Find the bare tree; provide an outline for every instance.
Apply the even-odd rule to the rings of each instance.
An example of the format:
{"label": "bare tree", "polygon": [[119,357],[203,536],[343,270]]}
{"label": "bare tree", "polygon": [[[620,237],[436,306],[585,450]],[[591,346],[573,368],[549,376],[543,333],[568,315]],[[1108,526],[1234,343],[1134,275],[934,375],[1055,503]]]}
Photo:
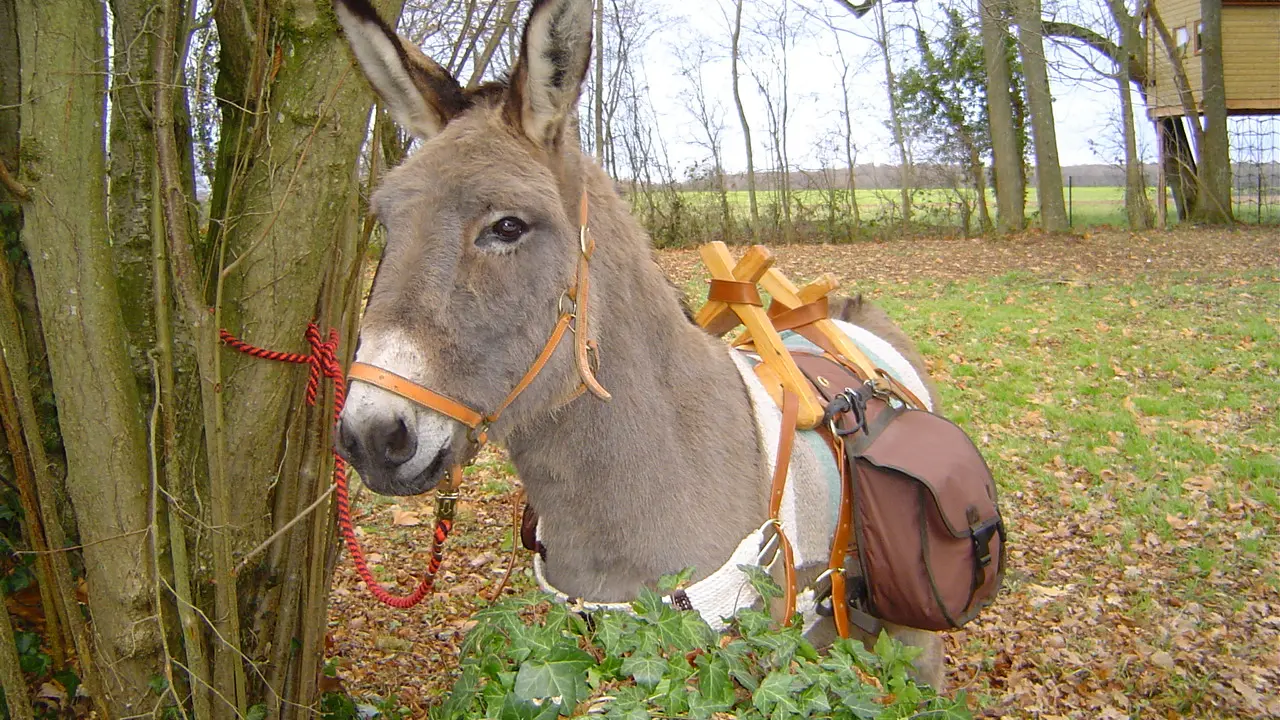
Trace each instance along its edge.
{"label": "bare tree", "polygon": [[742,99],[740,88],[740,73],[742,18],[744,0],[736,0],[735,5],[734,17],[731,28],[731,67],[733,95],[743,133],[746,156],[748,193],[751,223],[753,234],[759,222],[756,179],[750,126]]}
{"label": "bare tree", "polygon": [[802,32],[802,24],[789,22],[789,3],[784,2],[769,8],[755,20],[751,28],[758,49],[756,62],[750,65],[750,71],[764,102],[769,129],[769,144],[774,156],[774,188],[778,222],[785,243],[794,242],[794,225],[792,215],[793,198],[788,126],[791,118],[790,61],[791,53]]}
{"label": "bare tree", "polygon": [[[1150,226],[1153,218],[1146,192],[1146,183],[1138,148],[1133,97],[1134,87],[1145,98],[1146,46],[1141,35],[1141,8],[1131,13],[1125,0],[1107,0],[1106,4],[1090,16],[1083,8],[1076,9],[1077,22],[1070,23],[1057,20],[1043,23],[1045,33],[1082,60],[1090,73],[1109,79],[1117,88],[1120,104],[1119,126],[1121,163],[1126,175],[1126,213],[1129,226],[1134,229],[1143,229]],[[1088,82],[1089,78],[1081,77],[1076,82]],[[1113,41],[1108,35],[1113,35],[1119,40]]]}
{"label": "bare tree", "polygon": [[887,96],[889,101],[890,128],[893,135],[893,141],[899,155],[900,191],[903,223],[910,223],[912,216],[912,198],[913,192],[912,161],[897,102],[896,79],[893,68],[891,48],[891,40],[886,19],[886,13],[883,3],[877,3],[873,9],[877,29],[876,43],[881,53],[885,75]]}
{"label": "bare tree", "polygon": [[856,162],[857,147],[854,141],[853,118],[850,99],[849,78],[853,67],[846,55],[838,32],[833,32],[835,41],[841,74],[841,90],[842,108],[840,114],[842,125],[841,135],[844,158],[847,169],[846,189],[847,195],[847,208],[853,219],[854,227],[861,226],[860,210],[857,197]]}
{"label": "bare tree", "polygon": [[1017,232],[1025,227],[1025,193],[1022,152],[1015,123],[1009,48],[1010,42],[1007,0],[980,0],[979,16],[988,81],[986,89],[986,97],[991,135],[999,230],[1003,232]]}
{"label": "bare tree", "polygon": [[1054,232],[1066,230],[1068,223],[1063,195],[1062,173],[1059,161],[1051,93],[1044,49],[1040,0],[1013,0],[1014,13],[1018,26],[1018,44],[1027,83],[1027,95],[1035,149],[1037,190],[1042,228]]}
{"label": "bare tree", "polygon": [[1194,217],[1204,222],[1227,223],[1232,221],[1231,200],[1231,178],[1227,122],[1227,113],[1223,58],[1222,0],[1200,0],[1203,26],[1201,33],[1201,88],[1205,120],[1205,132],[1201,168],[1202,190]]}
{"label": "bare tree", "polygon": [[[198,6],[186,0],[110,0],[111,34],[107,34],[105,0],[21,0],[0,5],[0,18],[16,17],[17,31],[0,23],[1,108],[19,108],[21,153],[7,154],[7,113],[0,109],[0,160],[19,160],[12,178],[24,204],[14,252],[0,261],[0,402],[16,482],[23,487],[26,530],[48,563],[50,628],[62,628],[51,645],[64,663],[73,653],[99,717],[187,716],[198,720],[309,715],[323,658],[328,584],[336,553],[329,496],[331,407],[304,405],[306,374],[294,366],[228,353],[217,335],[223,326],[268,349],[304,350],[307,322],[350,330],[355,321],[363,247],[357,228],[360,188],[353,168],[367,129],[372,94],[350,74],[350,50],[334,30],[327,3],[256,4],[230,0]],[[202,238],[192,177],[196,166],[210,173],[209,230]],[[67,559],[73,557],[88,571],[88,623]],[[500,14],[472,2],[469,26],[492,28]],[[475,64],[479,43],[457,48],[458,67]],[[196,120],[211,126],[192,129],[188,87],[198,94]],[[75,525],[64,527],[58,508],[69,497]],[[398,16],[398,0],[378,0],[379,11]],[[37,391],[56,399],[56,405],[32,403]]]}
{"label": "bare tree", "polygon": [[705,42],[695,42],[680,49],[676,52],[680,74],[686,81],[686,88],[679,94],[686,110],[696,121],[699,132],[696,143],[711,155],[711,177],[720,207],[721,223],[721,239],[728,240],[733,236],[733,219],[727,191],[723,161],[724,109],[708,92],[702,70],[711,63],[712,57]]}

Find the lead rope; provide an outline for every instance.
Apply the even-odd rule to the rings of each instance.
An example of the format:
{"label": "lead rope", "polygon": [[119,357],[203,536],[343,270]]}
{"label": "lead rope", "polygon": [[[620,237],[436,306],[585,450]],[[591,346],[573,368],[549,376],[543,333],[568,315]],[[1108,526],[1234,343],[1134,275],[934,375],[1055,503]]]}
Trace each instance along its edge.
{"label": "lead rope", "polygon": [[[417,605],[431,592],[443,559],[443,546],[452,528],[456,504],[460,468],[456,468],[447,485],[437,495],[436,521],[430,558],[425,576],[411,594],[402,596],[390,593],[373,577],[355,534],[351,519],[346,462],[334,451],[333,481],[339,528],[357,572],[375,598],[388,606],[404,609]],[[339,340],[337,329],[330,329],[327,341],[323,340],[317,325],[312,321],[306,329],[306,339],[311,349],[310,354],[273,351],[257,347],[240,340],[224,329],[219,332],[222,343],[249,356],[275,361],[310,365],[306,395],[307,405],[315,406],[321,378],[332,379],[334,387],[334,423],[338,420],[345,402],[346,386],[345,376],[336,356]]]}

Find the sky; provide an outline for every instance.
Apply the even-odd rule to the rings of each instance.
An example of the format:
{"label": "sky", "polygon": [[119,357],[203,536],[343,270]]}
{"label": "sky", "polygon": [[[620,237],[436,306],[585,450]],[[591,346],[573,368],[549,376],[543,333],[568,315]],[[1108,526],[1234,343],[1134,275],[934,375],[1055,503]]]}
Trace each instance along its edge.
{"label": "sky", "polygon": [[[674,69],[677,50],[701,45],[721,58],[702,67],[708,91],[723,109],[726,129],[725,164],[729,171],[745,170],[745,153],[731,94],[731,76],[727,52],[729,29],[721,7],[731,11],[732,0],[653,0],[666,18],[647,47],[645,69],[663,136],[668,139],[673,160],[680,167],[708,154],[683,138],[695,137],[699,128],[678,95],[689,85]],[[1118,91],[1113,80],[1078,81],[1089,74],[1079,56],[1047,42],[1045,51],[1051,63],[1064,65],[1061,72],[1051,72],[1056,131],[1061,165],[1113,163],[1121,156]],[[793,162],[803,168],[822,165],[813,143],[838,127],[841,98],[835,34],[818,18],[793,11],[790,21],[805,31],[790,59],[794,113],[789,138]],[[841,30],[840,42],[847,57],[863,68],[854,75],[851,85],[859,149],[857,163],[897,164],[887,124],[888,110],[883,67],[875,44],[867,38],[876,31],[872,14],[856,19],[831,0],[808,0],[809,8],[830,10],[830,16]],[[755,82],[744,73],[742,88],[752,92],[745,98],[758,157],[763,156],[766,110],[755,89]],[[1155,160],[1154,131],[1138,104],[1139,149],[1149,161]],[[927,27],[945,5],[934,0],[920,0],[914,5]],[[889,3],[890,23],[913,20],[911,4]],[[910,40],[904,33],[896,39],[904,51]]]}

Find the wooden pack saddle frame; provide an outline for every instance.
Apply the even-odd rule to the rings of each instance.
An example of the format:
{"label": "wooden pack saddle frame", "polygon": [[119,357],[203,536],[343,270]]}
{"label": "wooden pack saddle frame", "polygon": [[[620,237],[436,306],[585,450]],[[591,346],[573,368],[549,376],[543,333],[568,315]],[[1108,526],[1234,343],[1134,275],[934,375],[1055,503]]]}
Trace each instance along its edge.
{"label": "wooden pack saddle frame", "polygon": [[[764,246],[754,245],[735,263],[725,243],[717,241],[702,246],[699,253],[711,276],[707,301],[694,318],[709,333],[722,336],[746,326],[730,343],[737,348],[754,352],[762,360],[753,370],[782,412],[782,435],[770,494],[769,517],[777,536],[784,567],[784,622],[789,622],[795,612],[798,589],[791,544],[779,519],[791,447],[789,440],[797,430],[816,430],[828,441],[841,473],[841,500],[828,565],[819,580],[829,577],[832,615],[840,637],[849,637],[851,619],[844,567],[853,541],[853,490],[842,438],[833,426],[823,426],[826,404],[798,365],[780,335],[792,329],[882,394],[891,395],[908,407],[926,408],[918,397],[872,361],[830,318],[828,297],[840,283],[829,273],[799,288],[773,265],[774,255]],[[760,290],[771,296],[766,310]]]}

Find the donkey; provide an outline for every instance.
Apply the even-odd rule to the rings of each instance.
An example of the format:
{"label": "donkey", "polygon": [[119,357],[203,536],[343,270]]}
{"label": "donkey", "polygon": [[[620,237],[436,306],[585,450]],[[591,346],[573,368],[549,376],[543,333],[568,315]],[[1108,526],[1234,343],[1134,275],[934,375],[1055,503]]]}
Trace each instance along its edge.
{"label": "donkey", "polygon": [[[650,242],[603,170],[579,151],[572,119],[591,54],[592,0],[535,0],[523,32],[520,54],[507,80],[468,89],[390,28],[365,0],[335,0],[336,15],[364,73],[395,120],[422,141],[420,148],[382,180],[370,203],[389,238],[361,322],[356,361],[439,391],[469,408],[498,408],[542,353],[551,350],[535,377],[486,430],[491,439],[505,444],[540,521],[539,537],[546,550],[545,577],[569,596],[607,602],[629,600],[663,576],[693,566],[696,580],[725,564],[741,541],[766,520],[770,473],[746,385],[727,344],[687,320],[680,295],[654,261]],[[336,432],[336,446],[374,492],[401,496],[427,492],[475,451],[472,430],[454,418],[367,382],[353,382]],[[577,289],[577,331],[599,351],[593,377],[612,395],[608,402],[580,391],[589,371],[575,356],[572,342],[548,344],[571,286]],[[926,377],[920,356],[883,313],[858,300],[843,303],[842,317],[888,337]],[[899,639],[925,649],[916,662],[919,677],[941,691],[944,678],[940,636],[892,627]],[[584,197],[595,247],[589,261],[591,283],[578,285],[584,250],[577,214]]]}

